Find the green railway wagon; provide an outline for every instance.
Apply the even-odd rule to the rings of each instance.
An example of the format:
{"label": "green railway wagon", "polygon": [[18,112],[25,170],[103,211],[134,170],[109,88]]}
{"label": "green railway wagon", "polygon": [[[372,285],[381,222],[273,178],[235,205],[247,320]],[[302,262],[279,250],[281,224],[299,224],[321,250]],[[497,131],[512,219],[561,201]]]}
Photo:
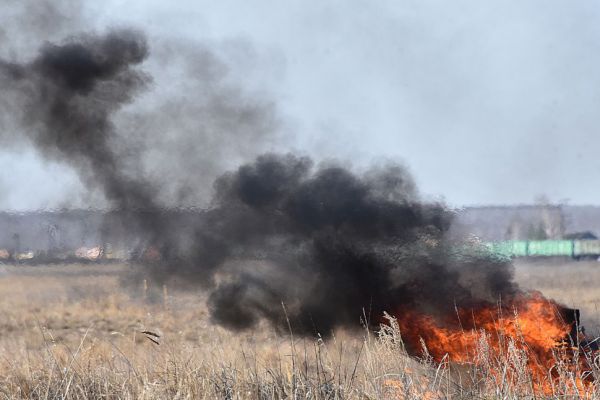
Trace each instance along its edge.
{"label": "green railway wagon", "polygon": [[591,258],[600,257],[600,240],[575,240],[574,243],[573,256],[576,258],[590,257]]}
{"label": "green railway wagon", "polygon": [[545,240],[543,241],[529,241],[528,244],[527,255],[530,256],[557,257],[573,257],[574,243],[570,240]]}
{"label": "green railway wagon", "polygon": [[505,257],[523,257],[527,256],[528,241],[503,241],[501,242],[491,242],[486,244],[491,253],[497,255]]}

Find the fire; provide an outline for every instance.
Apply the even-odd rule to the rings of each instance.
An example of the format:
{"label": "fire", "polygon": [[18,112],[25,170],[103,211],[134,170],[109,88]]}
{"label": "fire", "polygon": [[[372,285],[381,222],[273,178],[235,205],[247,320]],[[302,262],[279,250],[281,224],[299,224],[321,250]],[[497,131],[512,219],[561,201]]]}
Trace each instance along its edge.
{"label": "fire", "polygon": [[[558,364],[565,365],[560,361],[572,361],[577,349],[572,348],[572,343],[577,343],[579,338],[571,336],[577,332],[575,310],[567,309],[552,301],[544,298],[538,291],[520,295],[496,305],[491,304],[470,308],[457,308],[445,318],[438,318],[412,310],[399,310],[395,314],[402,338],[409,353],[416,354],[423,352],[439,362],[446,358],[452,362],[463,364],[493,363],[517,353],[520,360],[528,371],[536,391],[546,393],[552,391],[552,381],[555,377]],[[482,358],[482,343],[485,343],[485,354]],[[583,386],[583,382],[578,382],[576,390]],[[579,365],[578,360],[569,365]]]}

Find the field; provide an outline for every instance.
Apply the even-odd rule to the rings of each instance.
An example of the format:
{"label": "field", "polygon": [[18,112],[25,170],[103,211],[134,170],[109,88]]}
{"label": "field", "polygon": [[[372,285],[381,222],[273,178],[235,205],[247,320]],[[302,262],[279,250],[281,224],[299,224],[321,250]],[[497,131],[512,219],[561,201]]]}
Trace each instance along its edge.
{"label": "field", "polygon": [[[338,332],[328,340],[296,338],[292,332],[279,336],[266,326],[251,332],[233,333],[211,324],[202,293],[181,292],[171,287],[152,288],[127,265],[67,265],[63,266],[0,266],[0,398],[71,399],[98,398],[187,399],[208,398],[247,399],[310,398],[392,399],[425,398],[539,398],[523,363],[512,355],[467,366],[457,366],[447,363],[439,367],[426,357],[416,360],[406,356],[399,333],[393,324],[380,332]],[[536,289],[568,306],[581,308],[583,323],[591,333],[600,331],[600,290],[600,262],[542,263],[517,262],[516,279],[525,287]],[[577,396],[577,375],[561,374],[550,397]],[[499,367],[510,371],[498,379],[494,373]],[[585,394],[596,397],[594,384],[590,384]]]}

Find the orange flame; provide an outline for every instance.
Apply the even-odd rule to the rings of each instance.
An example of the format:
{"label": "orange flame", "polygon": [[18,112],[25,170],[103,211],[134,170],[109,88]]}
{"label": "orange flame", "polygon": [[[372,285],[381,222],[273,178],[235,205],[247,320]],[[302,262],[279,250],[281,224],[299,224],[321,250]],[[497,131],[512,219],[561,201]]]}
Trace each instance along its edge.
{"label": "orange flame", "polygon": [[[495,360],[507,358],[511,348],[517,350],[525,361],[536,391],[547,393],[552,391],[552,370],[556,371],[557,361],[567,359],[572,340],[577,342],[578,338],[569,338],[576,322],[564,320],[572,317],[564,314],[565,308],[552,301],[545,298],[537,291],[518,296],[498,305],[487,305],[472,309],[456,309],[453,316],[444,320],[412,310],[403,310],[395,313],[404,343],[410,353],[415,354],[422,350],[438,362],[445,357],[456,363],[472,363],[485,362],[481,358],[481,340],[485,339],[487,353]],[[578,390],[582,383],[578,382]]]}

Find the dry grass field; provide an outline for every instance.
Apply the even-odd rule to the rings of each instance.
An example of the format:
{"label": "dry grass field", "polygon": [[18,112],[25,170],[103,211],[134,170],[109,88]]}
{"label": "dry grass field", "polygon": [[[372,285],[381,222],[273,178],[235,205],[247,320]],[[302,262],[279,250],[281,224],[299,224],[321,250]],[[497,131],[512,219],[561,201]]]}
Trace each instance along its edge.
{"label": "dry grass field", "polygon": [[[69,399],[271,399],[288,398],[308,399],[512,398],[575,397],[599,398],[592,379],[584,389],[577,389],[581,372],[567,367],[558,373],[550,393],[537,391],[518,350],[493,358],[482,358],[486,353],[485,341],[481,342],[472,364],[459,366],[444,362],[440,367],[426,357],[416,360],[406,355],[398,330],[394,323],[380,332],[338,332],[328,340],[296,338],[293,334],[277,335],[265,326],[251,332],[233,333],[211,324],[201,293],[178,292],[175,288],[146,289],[143,279],[124,289],[120,281],[129,277],[134,267],[123,265],[66,265],[62,266],[0,266],[0,399]],[[581,308],[583,321],[590,331],[599,331],[600,263],[587,262],[559,264],[517,262],[517,280],[524,286],[537,289],[569,306]]]}

